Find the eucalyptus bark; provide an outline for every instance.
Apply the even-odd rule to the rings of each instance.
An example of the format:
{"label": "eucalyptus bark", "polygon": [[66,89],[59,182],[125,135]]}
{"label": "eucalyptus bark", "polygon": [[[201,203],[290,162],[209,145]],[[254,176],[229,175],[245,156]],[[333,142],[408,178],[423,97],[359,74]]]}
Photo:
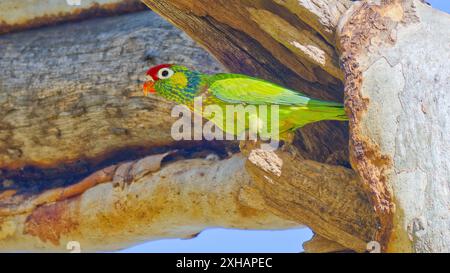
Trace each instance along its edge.
{"label": "eucalyptus bark", "polygon": [[[161,99],[140,96],[141,75],[151,63],[175,62],[212,72],[222,70],[182,35],[154,17],[150,25],[137,14],[39,30],[0,37],[1,60],[0,91],[0,165],[3,180],[0,196],[0,250],[65,250],[67,241],[79,241],[84,251],[117,249],[146,240],[173,237],[189,237],[210,226],[275,229],[307,225],[317,234],[305,247],[306,251],[323,252],[364,251],[370,241],[379,242],[383,251],[450,251],[449,183],[449,132],[448,57],[448,34],[449,16],[434,10],[420,1],[407,0],[375,1],[318,0],[230,1],[144,0],[145,4],[183,30],[211,53],[230,71],[244,73],[276,82],[318,98],[345,102],[351,122],[319,122],[298,130],[292,143],[275,152],[262,151],[250,142],[241,143],[240,150],[235,142],[194,142],[174,143],[170,137],[170,109],[173,105]],[[168,59],[157,57],[158,46],[173,52]],[[172,41],[186,43],[181,47],[165,47]],[[154,36],[166,35],[167,39],[152,40]]]}
{"label": "eucalyptus bark", "polygon": [[448,60],[450,55],[450,15],[433,9],[420,1],[388,1],[381,5],[358,3],[348,12],[339,29],[339,47],[342,53],[343,67],[346,77],[346,105],[350,112],[350,151],[352,164],[371,194],[372,201],[386,229],[385,235],[381,239],[386,251],[397,252],[450,252],[450,133],[449,121],[450,113],[450,77]]}
{"label": "eucalyptus bark", "polygon": [[124,13],[135,12],[146,8],[139,0],[24,0],[20,1],[12,0],[2,0],[0,3],[0,34],[15,32],[35,28],[48,26],[63,22],[74,21],[79,21],[87,18],[107,16],[115,15]]}

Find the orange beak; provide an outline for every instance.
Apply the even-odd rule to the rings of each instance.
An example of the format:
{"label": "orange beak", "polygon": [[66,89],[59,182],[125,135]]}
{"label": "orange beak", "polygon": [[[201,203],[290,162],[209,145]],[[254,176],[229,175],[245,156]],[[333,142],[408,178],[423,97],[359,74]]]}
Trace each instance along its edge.
{"label": "orange beak", "polygon": [[154,88],[154,82],[152,81],[146,81],[143,86],[143,90],[144,96],[146,96],[151,93],[156,93],[156,90]]}

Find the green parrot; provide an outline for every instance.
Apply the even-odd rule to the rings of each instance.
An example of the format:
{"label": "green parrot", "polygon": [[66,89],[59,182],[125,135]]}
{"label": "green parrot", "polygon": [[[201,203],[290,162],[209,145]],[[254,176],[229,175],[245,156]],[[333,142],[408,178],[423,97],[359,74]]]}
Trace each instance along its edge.
{"label": "green parrot", "polygon": [[[241,105],[245,106],[276,105],[278,118],[278,135],[280,140],[288,140],[296,129],[310,123],[325,120],[333,120],[344,121],[348,120],[342,104],[309,98],[303,94],[264,80],[240,74],[221,73],[212,75],[204,74],[200,72],[191,70],[181,65],[169,64],[163,64],[150,68],[147,72],[147,80],[144,84],[143,89],[145,97],[151,93],[156,93],[171,101],[185,105],[194,112],[194,98],[201,97],[203,107],[210,105],[216,105],[223,109],[224,114],[227,105]],[[225,122],[221,122],[225,115],[218,120],[214,113],[203,114],[203,117],[213,122],[226,133],[233,135],[238,135],[242,132],[237,131],[236,126],[227,126]],[[245,129],[248,129],[250,114],[245,114]],[[273,114],[269,107],[267,117],[268,121]],[[270,123],[266,129],[270,131]],[[260,110],[256,110],[258,115]]]}

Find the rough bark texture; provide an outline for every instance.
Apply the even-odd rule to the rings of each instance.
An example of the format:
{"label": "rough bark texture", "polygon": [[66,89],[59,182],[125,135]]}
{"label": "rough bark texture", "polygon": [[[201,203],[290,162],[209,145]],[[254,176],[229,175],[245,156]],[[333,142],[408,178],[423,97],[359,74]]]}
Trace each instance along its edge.
{"label": "rough bark texture", "polygon": [[260,190],[267,206],[268,210],[285,218],[295,220],[308,226],[317,234],[350,249],[364,251],[368,242],[372,241],[375,237],[377,222],[375,215],[360,184],[358,177],[352,170],[342,167],[324,164],[300,158],[289,153],[280,151],[275,153],[266,151],[252,147],[247,144],[240,148],[248,158],[247,168],[254,182]]}
{"label": "rough bark texture", "polygon": [[19,206],[7,211],[14,201],[10,199],[9,206],[3,204],[0,213],[7,216],[1,218],[0,250],[65,251],[67,243],[71,241],[79,241],[82,251],[115,250],[148,240],[164,238],[191,238],[206,228],[215,226],[247,229],[286,228],[299,226],[298,223],[278,217],[267,211],[258,202],[258,195],[252,191],[250,202],[242,201],[242,196],[246,195],[251,182],[243,167],[245,159],[239,155],[223,161],[215,161],[200,159],[177,161],[169,164],[159,171],[158,165],[164,156],[154,155],[137,161],[111,166],[92,175],[71,188],[50,190],[31,200],[18,200]]}
{"label": "rough bark texture", "polygon": [[[142,10],[146,7],[137,0],[24,0],[19,1],[13,0],[2,0],[0,3],[0,34],[33,28],[51,25],[62,22],[74,21],[86,18],[111,15]],[[80,5],[73,5],[78,1]],[[74,3],[71,5],[68,3]]]}
{"label": "rough bark texture", "polygon": [[143,98],[141,89],[146,69],[156,63],[169,62],[184,63],[189,66],[199,67],[206,72],[217,72],[221,67],[186,36],[149,11],[141,13],[82,22],[75,25],[64,25],[46,29],[29,31],[0,37],[1,62],[0,89],[0,168],[5,172],[26,167],[57,167],[62,164],[81,169],[101,161],[113,153],[122,153],[131,148],[138,152],[173,144],[170,134],[170,127],[175,118],[170,117],[171,104],[158,98]]}
{"label": "rough bark texture", "polygon": [[[36,195],[19,195],[5,191],[0,198],[0,249],[4,251],[18,250],[39,251],[66,251],[67,242],[78,241],[83,251],[114,250],[147,240],[166,238],[191,238],[207,227],[225,227],[247,229],[280,229],[300,226],[300,221],[306,221],[333,241],[339,240],[344,249],[365,250],[365,241],[370,239],[375,229],[360,227],[374,220],[371,208],[362,190],[355,184],[356,176],[350,169],[312,162],[307,162],[289,157],[288,153],[250,156],[250,163],[241,153],[224,160],[197,159],[169,161],[160,169],[161,162],[169,153],[149,156],[143,159],[110,166],[91,175],[78,183],[62,188],[51,189]],[[270,188],[267,181],[255,180],[255,172],[259,172],[258,159],[264,158],[265,162],[278,161],[277,169],[265,172],[270,176]],[[295,170],[303,175],[290,177],[288,186],[285,176],[274,175],[274,170],[286,175]],[[353,200],[348,204],[341,207],[343,200]],[[313,200],[317,208],[310,207]]]}
{"label": "rough bark texture", "polygon": [[450,52],[450,16],[435,10],[420,1],[387,1],[381,5],[364,3],[355,5],[342,25],[340,33],[340,47],[343,53],[343,60],[346,77],[346,105],[351,112],[350,133],[351,131],[350,152],[352,165],[362,177],[377,212],[381,215],[381,227],[385,230],[379,239],[388,251],[417,252],[450,252],[450,134],[449,121],[450,97],[448,91],[450,84],[448,61]]}

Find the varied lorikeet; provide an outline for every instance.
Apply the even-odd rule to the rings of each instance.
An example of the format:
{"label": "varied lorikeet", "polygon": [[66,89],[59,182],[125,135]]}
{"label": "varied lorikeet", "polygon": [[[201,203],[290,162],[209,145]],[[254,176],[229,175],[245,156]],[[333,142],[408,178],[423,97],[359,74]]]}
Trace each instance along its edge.
{"label": "varied lorikeet", "polygon": [[[225,110],[226,105],[278,105],[279,133],[279,140],[288,138],[289,133],[309,123],[325,120],[334,120],[343,121],[348,120],[342,104],[310,98],[301,93],[264,80],[240,74],[223,73],[210,75],[191,70],[181,65],[167,64],[162,64],[151,68],[147,72],[147,80],[143,85],[144,95],[156,93],[176,103],[186,105],[192,110],[194,106],[194,98],[202,96],[203,107],[214,104],[219,106]],[[226,123],[216,122],[213,117],[203,115],[203,117],[212,121],[225,132],[234,135],[239,134],[234,127],[232,131],[226,127]],[[268,112],[269,120],[272,113]]]}

